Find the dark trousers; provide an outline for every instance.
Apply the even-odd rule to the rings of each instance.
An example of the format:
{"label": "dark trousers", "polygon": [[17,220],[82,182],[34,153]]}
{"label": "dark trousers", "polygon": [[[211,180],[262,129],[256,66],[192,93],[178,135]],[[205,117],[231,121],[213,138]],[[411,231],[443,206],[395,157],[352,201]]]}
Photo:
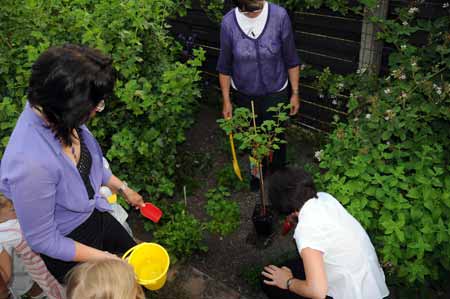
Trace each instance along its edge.
{"label": "dark trousers", "polygon": [[[263,281],[263,279],[267,280],[268,279],[262,276],[261,279],[262,289],[270,299],[307,299],[299,295],[293,293],[287,290],[278,288],[278,287],[266,285]],[[294,277],[301,280],[305,280],[306,279],[303,262],[300,257],[288,261],[279,267],[285,266],[289,268],[292,272]],[[326,299],[334,299],[331,297],[327,296]]]}
{"label": "dark trousers", "polygon": [[[97,249],[119,254],[125,252],[130,248],[136,245],[136,243],[119,222],[108,212],[101,212],[95,209],[89,218],[72,232],[67,235],[67,237],[85,245],[96,248]],[[64,283],[65,276],[72,268],[78,264],[77,262],[67,262],[55,259],[45,255],[41,254],[41,256],[49,271],[60,283]]]}
{"label": "dark trousers", "polygon": [[[273,120],[275,113],[266,111],[268,108],[276,106],[280,103],[289,104],[289,88],[286,88],[282,91],[262,96],[250,96],[237,91],[233,91],[233,101],[236,106],[251,109],[251,101],[254,102],[255,113],[257,116],[256,121],[256,125],[259,125],[266,120]],[[281,144],[279,149],[274,151],[272,157],[271,161],[263,160],[263,171],[264,175],[268,175],[285,166],[286,164],[286,144]],[[279,139],[285,140],[285,133],[278,135]],[[286,127],[286,123],[281,125]]]}

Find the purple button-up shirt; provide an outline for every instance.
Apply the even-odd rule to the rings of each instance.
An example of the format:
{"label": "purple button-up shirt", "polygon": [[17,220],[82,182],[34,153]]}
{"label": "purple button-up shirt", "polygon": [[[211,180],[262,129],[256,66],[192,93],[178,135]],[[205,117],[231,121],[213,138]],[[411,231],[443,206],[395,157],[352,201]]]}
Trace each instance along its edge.
{"label": "purple button-up shirt", "polygon": [[242,93],[253,96],[260,96],[275,92],[281,89],[287,80],[288,74],[287,70],[300,64],[300,61],[296,51],[294,37],[290,19],[285,9],[275,4],[269,3],[269,8],[267,21],[262,33],[257,39],[253,39],[247,36],[238,25],[234,9],[227,13],[222,20],[220,36],[220,53],[217,65],[217,72],[231,76],[236,87]]}
{"label": "purple button-up shirt", "polygon": [[95,208],[101,211],[111,210],[110,206],[104,198],[98,194],[100,186],[106,184],[112,175],[109,169],[103,168],[102,157],[102,152],[99,145],[85,126],[81,126],[81,133],[84,141],[92,156],[92,165],[90,175],[90,181],[96,193],[93,199],[89,200],[87,192],[80,175],[75,165],[63,151],[60,143],[55,137],[53,133],[27,103],[26,107],[19,118],[3,156],[0,166],[0,191],[13,201],[17,216],[26,240],[34,251],[65,261],[72,261],[75,255],[75,242],[65,236],[85,221],[91,214]]}

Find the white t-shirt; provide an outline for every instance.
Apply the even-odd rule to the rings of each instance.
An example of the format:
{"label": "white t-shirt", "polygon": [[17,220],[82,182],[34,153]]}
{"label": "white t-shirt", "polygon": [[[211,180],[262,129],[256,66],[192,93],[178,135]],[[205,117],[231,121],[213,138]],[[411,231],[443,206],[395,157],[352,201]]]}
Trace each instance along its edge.
{"label": "white t-shirt", "polygon": [[[257,39],[262,33],[266,25],[268,19],[269,9],[269,5],[267,1],[265,1],[264,6],[261,13],[257,17],[253,18],[248,17],[236,7],[235,12],[237,22],[242,31],[249,37],[253,39]],[[283,87],[277,91],[281,91],[286,88],[288,84],[288,79]],[[235,83],[231,79],[231,84],[234,89],[237,90]]]}
{"label": "white t-shirt", "polygon": [[328,283],[328,295],[336,299],[380,299],[389,295],[389,291],[385,282],[385,277],[370,239],[363,227],[334,197],[327,193],[319,192],[318,197],[308,200],[300,210],[298,224],[295,230],[294,237],[300,252],[307,247],[323,252],[323,256]]}

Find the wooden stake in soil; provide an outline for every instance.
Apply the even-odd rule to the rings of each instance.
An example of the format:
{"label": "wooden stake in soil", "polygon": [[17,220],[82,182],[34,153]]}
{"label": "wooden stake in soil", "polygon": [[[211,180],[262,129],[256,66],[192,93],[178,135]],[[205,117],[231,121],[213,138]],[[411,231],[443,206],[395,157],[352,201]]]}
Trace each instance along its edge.
{"label": "wooden stake in soil", "polygon": [[[261,204],[261,216],[264,216],[266,213],[265,194],[264,187],[264,181],[261,161],[254,159],[256,160],[260,180],[260,184]],[[255,135],[257,135],[256,120],[256,118],[254,108],[254,103],[252,99],[251,104],[252,112],[253,124],[255,132]]]}

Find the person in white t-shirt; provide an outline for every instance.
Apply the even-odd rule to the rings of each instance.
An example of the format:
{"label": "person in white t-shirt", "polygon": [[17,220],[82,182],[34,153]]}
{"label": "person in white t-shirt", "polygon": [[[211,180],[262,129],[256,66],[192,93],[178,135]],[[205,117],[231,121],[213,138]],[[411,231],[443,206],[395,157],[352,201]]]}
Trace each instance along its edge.
{"label": "person in white t-shirt", "polygon": [[270,179],[269,196],[272,202],[278,202],[278,206],[282,205],[293,212],[294,216],[298,217],[298,223],[295,229],[294,238],[301,258],[289,263],[289,267],[284,266],[280,268],[274,265],[264,266],[264,289],[270,298],[325,298],[329,296],[335,299],[380,299],[389,295],[389,291],[385,282],[385,277],[374,248],[367,233],[358,221],[330,194],[316,191],[312,177],[303,170],[290,168],[286,168],[274,174]]}

